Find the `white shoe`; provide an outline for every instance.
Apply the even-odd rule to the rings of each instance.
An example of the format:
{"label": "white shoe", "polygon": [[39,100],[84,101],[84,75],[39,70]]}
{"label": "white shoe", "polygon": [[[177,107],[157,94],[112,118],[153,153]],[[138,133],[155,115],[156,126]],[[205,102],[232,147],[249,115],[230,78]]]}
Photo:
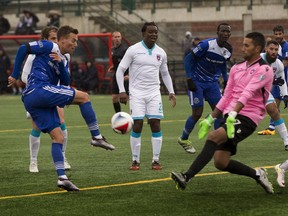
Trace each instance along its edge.
{"label": "white shoe", "polygon": [[66,170],[70,170],[71,168],[71,166],[68,162],[66,157],[64,160],[64,169]]}
{"label": "white shoe", "polygon": [[271,183],[268,179],[267,174],[267,172],[265,168],[259,168],[257,169],[260,174],[259,178],[256,180],[262,187],[267,193],[272,194],[274,193],[273,187]]}
{"label": "white shoe", "polygon": [[285,170],[284,170],[281,168],[280,167],[281,164],[278,164],[274,167],[277,174],[277,182],[280,187],[285,187]]}
{"label": "white shoe", "polygon": [[29,171],[32,173],[38,173],[39,172],[38,168],[37,161],[31,161],[29,167]]}
{"label": "white shoe", "polygon": [[75,185],[68,179],[65,179],[59,178],[57,182],[57,185],[58,187],[68,191],[79,191],[79,188]]}

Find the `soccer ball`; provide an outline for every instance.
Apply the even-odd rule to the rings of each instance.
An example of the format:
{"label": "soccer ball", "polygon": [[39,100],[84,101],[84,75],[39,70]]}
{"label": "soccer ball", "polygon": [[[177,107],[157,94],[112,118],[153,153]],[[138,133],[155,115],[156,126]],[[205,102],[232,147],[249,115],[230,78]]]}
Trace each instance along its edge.
{"label": "soccer ball", "polygon": [[124,112],[118,112],[113,115],[111,119],[111,126],[114,131],[119,134],[125,134],[131,131],[132,127],[134,123],[133,119],[132,118],[128,113]]}

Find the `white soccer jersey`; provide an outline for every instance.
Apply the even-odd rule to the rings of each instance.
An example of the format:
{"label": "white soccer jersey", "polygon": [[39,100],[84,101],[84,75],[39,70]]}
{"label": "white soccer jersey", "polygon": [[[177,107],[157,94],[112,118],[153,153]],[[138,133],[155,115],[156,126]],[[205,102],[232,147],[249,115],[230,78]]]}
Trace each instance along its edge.
{"label": "white soccer jersey", "polygon": [[[274,76],[274,77],[278,78],[280,77],[284,80],[284,84],[281,86],[279,86],[281,95],[283,96],[288,95],[287,90],[287,84],[285,80],[284,70],[284,66],[281,60],[277,59],[276,60],[276,61],[269,65],[273,68]],[[267,63],[266,57],[266,53],[261,53],[261,55],[262,59],[264,59]]]}
{"label": "white soccer jersey", "polygon": [[168,70],[167,61],[167,55],[165,51],[157,45],[156,45],[151,49],[148,48],[143,41],[141,41],[132,46],[129,47],[120,63],[116,73],[117,81],[119,88],[119,92],[125,92],[124,84],[124,80],[122,72],[125,72],[129,67],[129,91],[131,95],[139,95],[148,94],[152,92],[159,91],[160,87],[160,81],[159,72],[160,72],[164,83],[169,92],[170,93],[174,93],[172,81]]}

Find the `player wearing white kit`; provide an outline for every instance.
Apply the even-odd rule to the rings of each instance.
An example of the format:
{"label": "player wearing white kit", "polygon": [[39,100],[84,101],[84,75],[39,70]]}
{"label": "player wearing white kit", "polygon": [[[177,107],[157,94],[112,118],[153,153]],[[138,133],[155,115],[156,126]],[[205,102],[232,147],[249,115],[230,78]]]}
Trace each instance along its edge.
{"label": "player wearing white kit", "polygon": [[140,164],[141,135],[143,124],[143,120],[146,116],[149,120],[150,126],[152,133],[152,140],[151,138],[153,152],[152,165],[153,170],[162,170],[159,160],[162,144],[162,132],[160,126],[160,121],[163,117],[163,109],[160,88],[160,84],[159,71],[163,81],[169,93],[169,100],[171,100],[173,108],[176,104],[176,99],[171,78],[168,69],[166,52],[155,43],[158,37],[158,26],[153,22],[143,24],[142,31],[143,40],[130,47],[129,47],[120,63],[116,73],[116,77],[120,95],[120,103],[126,104],[128,99],[124,86],[124,73],[129,67],[129,90],[130,110],[134,123],[130,138],[130,142],[132,153],[132,165],[129,170],[140,170]]}
{"label": "player wearing white kit", "polygon": [[[261,57],[273,68],[274,76],[272,91],[269,95],[269,97],[266,104],[266,108],[267,112],[274,122],[275,128],[279,133],[284,142],[285,150],[288,150],[288,146],[287,129],[283,120],[280,115],[279,109],[280,101],[282,97],[284,98],[285,108],[287,105],[287,100],[288,96],[287,89],[287,85],[285,80],[284,69],[284,65],[277,57],[279,46],[278,42],[274,40],[271,40],[266,43],[265,53],[261,53]],[[279,104],[275,102],[275,99],[279,100]]]}

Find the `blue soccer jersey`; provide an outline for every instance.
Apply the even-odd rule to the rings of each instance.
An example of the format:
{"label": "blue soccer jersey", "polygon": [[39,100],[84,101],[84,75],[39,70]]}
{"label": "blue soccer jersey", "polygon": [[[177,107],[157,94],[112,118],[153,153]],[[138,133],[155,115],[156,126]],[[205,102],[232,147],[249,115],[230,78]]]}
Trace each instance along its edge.
{"label": "blue soccer jersey", "polygon": [[227,75],[227,67],[226,63],[230,58],[232,54],[232,47],[227,42],[227,46],[223,47],[219,47],[216,39],[208,39],[202,41],[193,49],[191,53],[187,55],[184,61],[185,69],[187,78],[191,78],[195,81],[206,82],[213,82],[218,81],[221,74],[226,82],[228,78]]}

